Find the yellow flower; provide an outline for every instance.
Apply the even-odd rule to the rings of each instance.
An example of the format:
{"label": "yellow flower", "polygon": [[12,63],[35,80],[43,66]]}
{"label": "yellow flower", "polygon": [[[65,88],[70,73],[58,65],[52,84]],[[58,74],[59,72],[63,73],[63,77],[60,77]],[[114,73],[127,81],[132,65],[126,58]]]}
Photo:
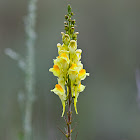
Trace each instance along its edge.
{"label": "yellow flower", "polygon": [[69,46],[70,51],[75,51],[77,48],[77,42],[75,40],[71,40]]}
{"label": "yellow flower", "polygon": [[62,76],[57,79],[58,80],[58,84],[61,85],[62,88],[65,89],[65,80],[64,76]]}
{"label": "yellow flower", "polygon": [[79,95],[80,92],[84,91],[85,87],[85,86],[80,83],[79,86],[75,86],[74,93],[75,97],[74,98],[74,105],[76,113],[77,114],[78,114],[77,109],[77,99]]}
{"label": "yellow flower", "polygon": [[69,76],[69,77],[72,83],[73,82],[74,84],[77,74],[78,76],[78,68],[77,64],[75,64],[73,63],[71,67],[70,67],[68,72]]}
{"label": "yellow flower", "polygon": [[87,77],[85,76],[89,76],[89,74],[88,72],[87,74],[85,69],[81,69],[79,72],[78,77],[79,79],[83,80]]}
{"label": "yellow flower", "polygon": [[58,43],[57,45],[58,51],[59,56],[60,54],[60,52],[65,49],[60,45],[62,44]]}
{"label": "yellow flower", "polygon": [[83,70],[83,65],[80,60],[79,62],[78,60],[77,64],[78,68],[78,73],[82,68]]}
{"label": "yellow flower", "polygon": [[68,52],[64,51],[66,52],[62,52],[60,56],[60,58],[64,59],[65,60],[69,63],[69,59],[68,56],[69,52],[67,51]]}
{"label": "yellow flower", "polygon": [[70,57],[71,61],[73,59],[75,52],[75,51],[77,48],[77,42],[75,40],[71,40],[69,45]]}
{"label": "yellow flower", "polygon": [[54,65],[53,68],[48,69],[50,70],[48,71],[53,72],[54,76],[55,76],[59,77],[60,75],[60,69],[58,65]]}
{"label": "yellow flower", "polygon": [[51,91],[55,93],[57,95],[58,95],[62,103],[63,109],[62,117],[63,117],[65,110],[65,103],[66,99],[65,88],[64,90],[60,84],[56,84],[54,89],[52,90]]}
{"label": "yellow flower", "polygon": [[82,49],[81,51],[81,49],[77,49],[75,52],[75,54],[73,58],[74,63],[76,63],[77,64],[81,58]]}
{"label": "yellow flower", "polygon": [[77,64],[75,64],[73,63],[69,70],[68,75],[69,73],[69,77],[71,81],[71,86],[72,98],[74,95],[73,94],[74,86],[73,86],[75,83],[76,78],[78,74],[78,68]]}
{"label": "yellow flower", "polygon": [[66,45],[63,43],[62,45],[64,49],[64,50],[68,51],[69,50],[67,45]]}
{"label": "yellow flower", "polygon": [[80,83],[78,87],[78,93],[83,92],[85,88],[85,86]]}
{"label": "yellow flower", "polygon": [[69,42],[70,42],[70,38],[68,34],[66,34],[63,32],[61,32],[62,36],[62,40],[64,44],[68,46]]}
{"label": "yellow flower", "polygon": [[[58,58],[54,60],[54,64],[59,66],[60,70],[61,68],[61,72],[63,75],[65,72],[65,75],[69,66],[69,61],[70,63],[68,56],[68,54],[66,53],[61,53],[61,55],[57,57]],[[62,72],[63,72],[64,73],[62,73]]]}

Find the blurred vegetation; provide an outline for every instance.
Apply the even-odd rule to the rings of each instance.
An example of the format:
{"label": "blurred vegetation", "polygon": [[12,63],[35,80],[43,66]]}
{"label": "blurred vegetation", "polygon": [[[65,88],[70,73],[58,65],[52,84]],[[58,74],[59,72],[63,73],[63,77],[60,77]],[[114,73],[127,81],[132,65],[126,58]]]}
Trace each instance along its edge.
{"label": "blurred vegetation", "polygon": [[[78,112],[80,115],[74,115],[75,120],[78,124],[77,131],[78,129],[78,140],[140,140],[140,109],[136,100],[137,96],[137,90],[135,76],[135,71],[140,63],[139,28],[140,18],[139,20],[140,5],[140,1],[136,0],[119,0],[115,1],[107,0],[85,0],[71,0],[71,4],[73,8],[77,22],[77,29],[80,33],[78,37],[78,46],[83,50],[82,61],[88,72],[90,72],[90,77],[83,82],[84,85],[87,85],[86,89],[79,98],[78,107]],[[57,126],[65,126],[63,118],[61,118],[61,103],[57,97],[50,92],[56,82],[56,78],[51,75],[48,70],[52,64],[52,59],[54,59],[57,54],[57,49],[56,45],[61,39],[60,32],[64,30],[63,24],[64,16],[67,6],[67,2],[63,0],[51,0],[43,1],[44,0],[38,2],[37,30],[36,57],[36,101],[33,110],[33,140],[59,140],[64,138],[57,128]],[[26,52],[25,41],[25,36],[23,19],[26,14],[27,16],[27,1],[22,1],[16,0],[12,1],[8,0],[0,0],[0,67],[1,65],[0,74],[1,79],[0,84],[0,139],[7,140],[18,140],[18,136],[22,130],[22,115],[19,104],[17,99],[19,90],[21,89],[25,90],[24,81],[24,74],[18,67],[17,63],[4,54],[4,50],[7,48],[11,48],[25,56]]]}

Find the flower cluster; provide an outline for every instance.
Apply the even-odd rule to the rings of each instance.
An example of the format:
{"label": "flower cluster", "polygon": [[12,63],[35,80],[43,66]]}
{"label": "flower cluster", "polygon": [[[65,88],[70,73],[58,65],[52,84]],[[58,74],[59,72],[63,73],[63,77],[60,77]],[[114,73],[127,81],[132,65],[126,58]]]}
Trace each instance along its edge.
{"label": "flower cluster", "polygon": [[[90,73],[86,73],[86,71],[87,70],[83,69],[83,65],[80,60],[82,51],[81,49],[77,49],[77,36],[78,32],[74,32],[74,28],[75,20],[71,20],[71,16],[74,14],[70,12],[72,11],[68,11],[68,15],[65,16],[65,18],[68,22],[69,23],[65,22],[65,27],[66,33],[62,32],[61,31],[62,36],[62,40],[63,44],[62,45],[59,43],[57,44],[58,52],[59,56],[54,59],[54,64],[52,69],[51,67],[48,71],[53,72],[54,76],[57,76],[58,78],[58,84],[56,84],[54,89],[50,91],[52,91],[59,96],[63,106],[63,111],[62,115],[63,117],[65,111],[65,107],[68,97],[70,91],[72,96],[72,97],[74,100],[74,105],[76,113],[78,114],[76,105],[79,94],[81,92],[85,89],[85,86],[81,84],[81,81],[85,79],[87,75],[88,77]],[[67,95],[66,93],[67,91]]]}

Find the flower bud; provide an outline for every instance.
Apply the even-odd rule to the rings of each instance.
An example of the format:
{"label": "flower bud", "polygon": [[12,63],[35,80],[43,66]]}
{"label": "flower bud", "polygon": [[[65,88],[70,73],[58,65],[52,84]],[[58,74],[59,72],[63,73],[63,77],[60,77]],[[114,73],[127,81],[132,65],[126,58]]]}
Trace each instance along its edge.
{"label": "flower bud", "polygon": [[64,24],[67,25],[69,24],[65,21]]}
{"label": "flower bud", "polygon": [[73,34],[74,32],[74,27],[71,27],[70,33]]}
{"label": "flower bud", "polygon": [[69,29],[68,25],[65,25],[65,30],[68,31]]}
{"label": "flower bud", "polygon": [[68,20],[70,23],[71,19],[71,18],[69,18]]}
{"label": "flower bud", "polygon": [[57,47],[62,47],[60,43],[59,44],[58,42]]}
{"label": "flower bud", "polygon": [[67,20],[68,19],[68,15],[65,15],[65,19]]}
{"label": "flower bud", "polygon": [[76,40],[77,40],[77,36],[79,33],[80,32],[75,32],[73,35],[73,39]]}
{"label": "flower bud", "polygon": [[75,40],[71,40],[70,42],[70,46],[76,50],[77,48],[77,42]]}
{"label": "flower bud", "polygon": [[64,44],[68,46],[69,42],[70,42],[70,38],[68,34],[64,34],[63,36],[62,34],[62,40]]}
{"label": "flower bud", "polygon": [[61,32],[62,37],[62,41],[63,40],[65,33],[63,32]]}
{"label": "flower bud", "polygon": [[71,12],[71,16],[75,15],[73,14],[75,13]]}
{"label": "flower bud", "polygon": [[75,40],[71,40],[69,46],[69,47],[71,58],[72,59],[76,49],[77,49],[77,42]]}
{"label": "flower bud", "polygon": [[75,20],[73,20],[70,22],[74,25],[75,24]]}
{"label": "flower bud", "polygon": [[71,13],[71,7],[72,6],[68,5],[68,13]]}

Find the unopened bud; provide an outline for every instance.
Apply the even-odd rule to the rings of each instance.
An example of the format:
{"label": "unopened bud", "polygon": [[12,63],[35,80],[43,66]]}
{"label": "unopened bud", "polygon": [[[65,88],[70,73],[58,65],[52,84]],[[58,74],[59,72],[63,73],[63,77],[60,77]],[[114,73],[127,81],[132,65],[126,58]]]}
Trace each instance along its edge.
{"label": "unopened bud", "polygon": [[71,13],[71,7],[72,6],[68,5],[68,13]]}
{"label": "unopened bud", "polygon": [[77,48],[77,42],[75,40],[71,40],[70,42],[70,46],[76,50]]}
{"label": "unopened bud", "polygon": [[61,32],[62,38],[63,41],[65,34],[64,32]]}
{"label": "unopened bud", "polygon": [[70,31],[72,35],[74,33],[74,29],[76,28],[73,27],[72,26]]}
{"label": "unopened bud", "polygon": [[75,15],[73,14],[75,13],[71,12],[71,16]]}
{"label": "unopened bud", "polygon": [[80,32],[75,32],[73,35],[73,39],[76,40],[77,40],[77,36],[79,33]]}
{"label": "unopened bud", "polygon": [[71,21],[73,25],[75,24],[75,20],[73,20]]}
{"label": "unopened bud", "polygon": [[68,19],[68,15],[65,15],[65,19],[67,20]]}
{"label": "unopened bud", "polygon": [[[75,40],[71,40],[69,46],[69,50],[71,54],[74,54],[76,49],[77,49],[77,42]],[[75,65],[76,65],[76,64],[75,63]]]}
{"label": "unopened bud", "polygon": [[59,43],[58,42],[57,47],[61,47],[61,44]]}
{"label": "unopened bud", "polygon": [[68,20],[70,23],[71,19],[71,18],[69,18]]}
{"label": "unopened bud", "polygon": [[65,21],[64,24],[67,25],[69,24]]}
{"label": "unopened bud", "polygon": [[75,32],[76,35],[80,34],[78,33],[80,32]]}
{"label": "unopened bud", "polygon": [[66,34],[63,32],[61,32],[62,37]]}
{"label": "unopened bud", "polygon": [[64,44],[68,46],[69,42],[70,42],[70,38],[68,34],[63,35],[65,36],[62,35],[62,40]]}
{"label": "unopened bud", "polygon": [[65,25],[65,30],[68,31],[69,29],[68,25]]}

